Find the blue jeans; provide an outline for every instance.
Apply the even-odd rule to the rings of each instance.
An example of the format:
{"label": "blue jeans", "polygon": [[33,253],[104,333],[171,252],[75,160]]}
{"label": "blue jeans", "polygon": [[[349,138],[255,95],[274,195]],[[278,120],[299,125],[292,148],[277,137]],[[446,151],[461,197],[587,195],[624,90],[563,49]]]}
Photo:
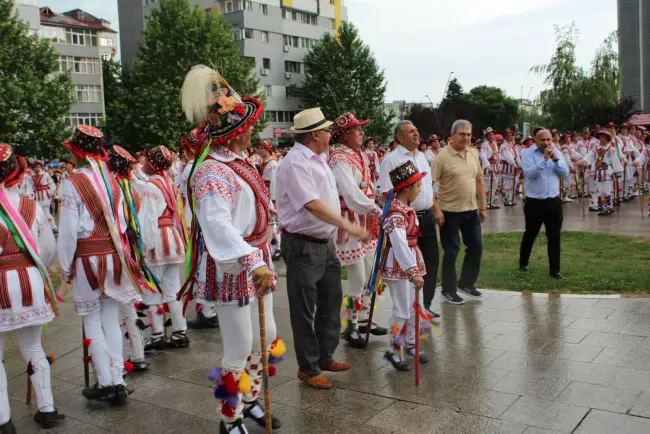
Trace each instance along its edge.
{"label": "blue jeans", "polygon": [[[464,288],[475,285],[479,274],[482,256],[482,231],[478,211],[473,210],[464,212],[451,212],[443,211],[445,220],[444,224],[440,228],[440,240],[444,253],[442,267],[442,292],[446,294],[456,294],[458,287]],[[457,281],[456,262],[460,247],[460,234],[466,248],[460,279]]]}

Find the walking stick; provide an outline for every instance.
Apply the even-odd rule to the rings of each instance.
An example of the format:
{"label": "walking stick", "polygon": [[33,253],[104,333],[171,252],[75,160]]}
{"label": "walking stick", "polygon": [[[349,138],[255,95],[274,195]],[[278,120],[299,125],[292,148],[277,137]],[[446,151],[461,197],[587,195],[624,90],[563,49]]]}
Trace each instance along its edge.
{"label": "walking stick", "polygon": [[511,204],[514,204],[515,197],[516,183],[517,178],[516,176],[517,172],[516,168],[513,167],[513,184],[512,195]]}
{"label": "walking stick", "polygon": [[581,199],[582,217],[585,218],[585,204],[586,200],[585,189],[585,181],[586,171],[582,170],[581,181],[581,194],[582,198]]}
{"label": "walking stick", "polygon": [[90,383],[89,360],[89,351],[88,347],[85,343],[86,339],[85,328],[82,322],[82,338],[84,343],[83,348],[84,375],[85,387],[89,387]]}
{"label": "walking stick", "polygon": [[642,218],[643,221],[645,216],[644,211],[644,194],[645,196],[644,187],[644,182],[645,168],[640,168],[639,171],[638,176],[639,188],[640,210]]}
{"label": "walking stick", "polygon": [[492,189],[493,185],[493,178],[494,172],[493,174],[492,169],[490,169],[491,171],[490,176],[491,174],[490,181],[490,188],[488,196],[489,202],[487,205],[487,208],[490,209],[492,208],[493,198],[493,193]]}
{"label": "walking stick", "polygon": [[26,401],[27,405],[31,405],[32,397],[32,386],[31,377],[28,372],[27,375],[27,384],[26,397]]}
{"label": "walking stick", "polygon": [[364,346],[364,351],[367,351],[368,344],[369,342],[370,330],[371,330],[374,311],[377,293],[377,290],[374,290],[371,297],[370,312],[369,311],[368,325],[366,329],[365,339]]}
{"label": "walking stick", "polygon": [[419,299],[420,289],[415,288],[415,304],[416,308],[414,309],[415,319],[415,385],[418,386],[420,385],[420,321],[419,312],[420,306]]}
{"label": "walking stick", "polygon": [[272,421],[271,398],[269,385],[268,360],[268,349],[266,341],[265,311],[264,306],[264,296],[258,296],[258,306],[259,316],[260,332],[261,348],[263,371],[263,379],[266,426],[266,434],[272,434]]}

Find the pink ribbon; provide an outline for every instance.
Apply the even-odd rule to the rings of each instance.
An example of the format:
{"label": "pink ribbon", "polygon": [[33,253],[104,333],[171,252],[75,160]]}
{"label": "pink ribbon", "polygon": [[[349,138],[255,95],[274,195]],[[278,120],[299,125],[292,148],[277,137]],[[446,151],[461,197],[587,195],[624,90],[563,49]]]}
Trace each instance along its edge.
{"label": "pink ribbon", "polygon": [[0,201],[9,214],[10,217],[14,223],[18,226],[24,237],[29,243],[33,249],[34,253],[38,255],[38,248],[36,243],[32,235],[30,228],[28,228],[24,220],[16,211],[12,206],[7,198],[3,189],[0,189]]}

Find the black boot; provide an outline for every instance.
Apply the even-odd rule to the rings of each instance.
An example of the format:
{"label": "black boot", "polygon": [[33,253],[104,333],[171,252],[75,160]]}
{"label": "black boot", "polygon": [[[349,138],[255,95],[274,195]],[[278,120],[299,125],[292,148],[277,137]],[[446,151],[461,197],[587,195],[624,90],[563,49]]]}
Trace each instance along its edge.
{"label": "black boot", "polygon": [[360,333],[356,333],[359,335],[356,338],[352,336],[352,333],[346,331],[343,336],[344,338],[348,343],[348,345],[354,348],[360,349],[364,349],[365,347],[365,340],[361,335]]}
{"label": "black boot", "polygon": [[201,311],[197,311],[196,320],[192,321],[193,320],[187,321],[187,327],[194,329],[211,329],[219,327],[218,319],[216,315],[214,317],[208,318],[203,315]]}
{"label": "black boot", "polygon": [[111,400],[111,404],[117,406],[123,405],[127,403],[128,394],[129,394],[125,385],[123,384],[122,384],[114,386],[115,390],[114,396]]}
{"label": "black boot", "polygon": [[163,335],[155,337],[153,337],[145,340],[144,347],[144,352],[149,352],[155,350],[159,351],[164,350],[167,346]]}
{"label": "black boot", "polygon": [[222,420],[220,423],[220,434],[243,434],[248,432],[243,422],[243,419],[238,419],[231,424],[227,424]]}
{"label": "black boot", "polygon": [[42,412],[39,410],[34,416],[34,421],[38,424],[44,429],[50,429],[56,426],[58,422],[65,419],[65,415],[59,414],[56,409],[51,412]]}
{"label": "black boot", "polygon": [[16,434],[16,430],[11,420],[8,421],[8,422],[2,425],[0,425],[0,434]]}
{"label": "black boot", "polygon": [[[264,413],[265,409],[260,404],[258,400],[248,403],[244,403],[245,407],[244,414],[244,418],[250,418],[254,420],[260,427],[266,428],[266,418],[264,414],[261,417],[257,418],[251,414],[252,408],[259,407]],[[272,414],[272,429],[279,429],[281,426],[281,421]]]}
{"label": "black boot", "polygon": [[384,356],[385,359],[388,360],[397,371],[404,372],[410,371],[410,367],[408,363],[404,361],[395,361],[392,356],[394,354],[388,351],[387,351]]}
{"label": "black boot", "polygon": [[[387,329],[379,326],[375,323],[373,322],[370,329],[370,334],[374,335],[375,336],[383,336],[387,335],[388,331]],[[364,335],[367,331],[367,321],[365,322],[361,322],[360,320],[358,328],[360,334]]]}
{"label": "black boot", "polygon": [[81,391],[84,397],[90,400],[97,400],[101,401],[110,400],[115,397],[115,386],[106,386],[100,387],[97,382],[93,386],[85,388]]}
{"label": "black boot", "polygon": [[167,341],[167,348],[188,348],[190,343],[189,339],[184,331],[174,331]]}

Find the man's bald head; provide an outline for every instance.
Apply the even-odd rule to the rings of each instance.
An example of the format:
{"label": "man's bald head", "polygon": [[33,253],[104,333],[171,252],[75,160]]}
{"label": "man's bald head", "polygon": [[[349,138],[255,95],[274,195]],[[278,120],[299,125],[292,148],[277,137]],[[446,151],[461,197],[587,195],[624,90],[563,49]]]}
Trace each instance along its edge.
{"label": "man's bald head", "polygon": [[544,128],[537,131],[535,135],[535,142],[539,150],[543,151],[550,145],[552,140],[552,136],[551,132],[547,129]]}

